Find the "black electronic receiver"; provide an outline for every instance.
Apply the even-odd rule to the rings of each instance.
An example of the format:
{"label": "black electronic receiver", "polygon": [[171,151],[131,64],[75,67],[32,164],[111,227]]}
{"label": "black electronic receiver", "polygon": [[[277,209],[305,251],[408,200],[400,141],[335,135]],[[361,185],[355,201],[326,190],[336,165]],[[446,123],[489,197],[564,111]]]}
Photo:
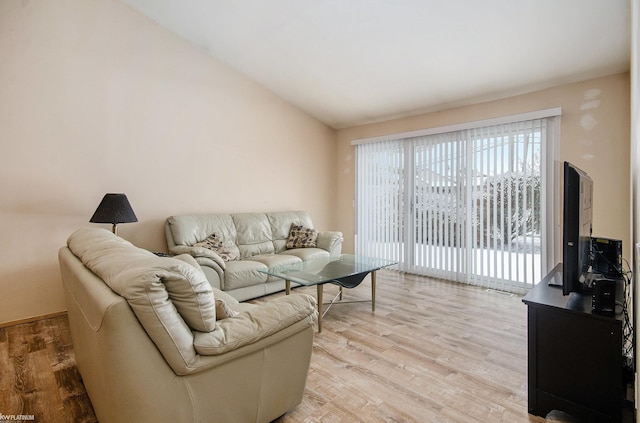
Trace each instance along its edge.
{"label": "black electronic receiver", "polygon": [[592,312],[607,315],[615,315],[616,297],[616,280],[601,278],[593,280],[592,289]]}
{"label": "black electronic receiver", "polygon": [[593,256],[593,272],[601,274],[608,278],[617,278],[622,276],[622,241],[614,239],[599,237],[591,237],[591,248]]}

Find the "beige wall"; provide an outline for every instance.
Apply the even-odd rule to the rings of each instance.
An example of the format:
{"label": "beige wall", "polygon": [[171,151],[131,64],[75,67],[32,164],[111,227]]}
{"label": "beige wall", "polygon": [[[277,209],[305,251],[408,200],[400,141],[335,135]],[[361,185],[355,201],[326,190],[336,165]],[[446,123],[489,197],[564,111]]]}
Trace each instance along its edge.
{"label": "beige wall", "polygon": [[594,179],[594,204],[593,227],[594,235],[622,239],[625,258],[631,259],[630,194],[629,138],[630,134],[630,90],[629,73],[567,85],[501,100],[375,124],[338,130],[337,171],[339,175],[337,194],[337,224],[345,234],[344,252],[354,251],[354,191],[355,151],[351,144],[352,140],[443,126],[562,106],[562,122],[560,152],[560,161],[570,161],[588,173]]}
{"label": "beige wall", "polygon": [[2,186],[0,207],[0,324],[65,310],[57,264],[57,252],[73,229],[94,225],[87,222],[105,192],[126,192],[140,221],[119,226],[119,234],[138,245],[153,250],[165,250],[163,220],[174,213],[286,210],[303,209],[310,212],[318,228],[337,229],[333,222],[335,131],[310,117],[210,57],[205,52],[166,31],[116,0],[55,0],[39,1],[3,0],[0,5],[0,141],[2,148],[0,171]]}

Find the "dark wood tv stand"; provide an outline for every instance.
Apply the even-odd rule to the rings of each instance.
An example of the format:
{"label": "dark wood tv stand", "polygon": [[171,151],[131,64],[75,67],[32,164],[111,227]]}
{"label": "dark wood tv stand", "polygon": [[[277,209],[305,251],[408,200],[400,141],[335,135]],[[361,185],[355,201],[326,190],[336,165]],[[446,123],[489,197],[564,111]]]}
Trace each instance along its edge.
{"label": "dark wood tv stand", "polygon": [[[522,299],[528,310],[528,413],[544,417],[553,410],[562,411],[584,422],[622,422],[625,401],[625,388],[623,378],[623,317],[621,307],[617,307],[614,317],[591,313],[591,294],[573,293],[567,296],[563,296],[561,287],[549,286],[548,282],[563,270],[560,263]],[[623,288],[621,284],[616,291],[620,292]]]}

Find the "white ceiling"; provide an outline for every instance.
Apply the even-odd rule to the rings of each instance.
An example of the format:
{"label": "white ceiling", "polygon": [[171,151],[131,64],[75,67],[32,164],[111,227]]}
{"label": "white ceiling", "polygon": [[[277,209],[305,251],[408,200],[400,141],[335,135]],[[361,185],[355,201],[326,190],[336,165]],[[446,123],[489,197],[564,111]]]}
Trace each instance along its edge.
{"label": "white ceiling", "polygon": [[603,76],[628,70],[630,65],[630,6],[628,0],[122,0],[161,25],[200,46],[217,58],[332,127],[340,128],[506,97],[556,85]]}

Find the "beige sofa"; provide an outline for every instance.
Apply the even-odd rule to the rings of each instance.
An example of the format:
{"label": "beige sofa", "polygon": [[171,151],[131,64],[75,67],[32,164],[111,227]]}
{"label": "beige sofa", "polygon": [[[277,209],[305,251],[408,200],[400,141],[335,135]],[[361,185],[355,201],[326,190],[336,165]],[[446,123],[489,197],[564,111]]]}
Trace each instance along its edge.
{"label": "beige sofa", "polygon": [[316,315],[314,298],[303,293],[280,297],[259,305],[238,302],[232,297],[212,288],[195,261],[189,256],[165,258],[136,247],[103,228],[84,228],[73,233],[58,254],[77,366],[100,422],[270,422],[301,402],[311,356]]}
{"label": "beige sofa", "polygon": [[[313,229],[313,223],[308,213],[301,211],[284,211],[282,212],[223,214],[207,214],[171,216],[166,220],[165,229],[169,252],[174,255],[187,254],[192,255],[201,266],[207,278],[213,286],[224,291],[240,301],[258,297],[284,290],[284,280],[268,276],[258,270],[272,266],[310,260],[317,258],[341,255],[343,233],[335,231],[318,231],[315,246],[299,248],[286,248],[291,232],[292,224]],[[225,259],[211,249],[196,245],[213,235],[219,237],[226,251],[233,257]]]}

